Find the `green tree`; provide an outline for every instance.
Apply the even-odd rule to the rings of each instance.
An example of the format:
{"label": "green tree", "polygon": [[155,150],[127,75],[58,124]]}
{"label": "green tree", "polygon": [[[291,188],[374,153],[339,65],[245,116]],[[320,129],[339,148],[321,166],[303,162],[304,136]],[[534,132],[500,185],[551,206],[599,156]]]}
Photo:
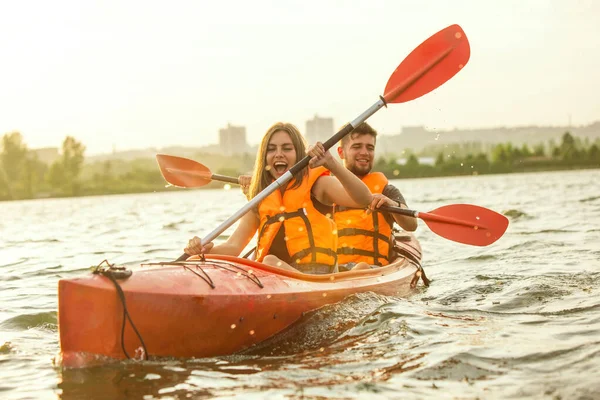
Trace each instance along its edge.
{"label": "green tree", "polygon": [[542,143],[538,143],[540,144],[535,145],[533,149],[533,155],[536,156],[540,157],[545,155],[545,149],[543,144]]}
{"label": "green tree", "polygon": [[559,147],[559,156],[564,160],[571,160],[576,159],[578,155],[575,138],[568,132],[563,134],[561,143]]}
{"label": "green tree", "polygon": [[67,136],[63,143],[61,157],[53,163],[48,173],[48,181],[54,189],[65,195],[77,195],[80,189],[80,184],[78,179],[83,165],[85,148],[83,145],[71,136]]}
{"label": "green tree", "polygon": [[20,195],[19,184],[27,158],[27,147],[23,141],[23,136],[18,132],[12,132],[2,136],[2,153],[0,153],[0,166],[2,170],[0,173],[0,197],[7,199],[13,199],[21,197]]}
{"label": "green tree", "polygon": [[596,143],[592,144],[588,150],[588,154],[587,155],[589,160],[593,162],[597,162],[600,163],[600,148]]}

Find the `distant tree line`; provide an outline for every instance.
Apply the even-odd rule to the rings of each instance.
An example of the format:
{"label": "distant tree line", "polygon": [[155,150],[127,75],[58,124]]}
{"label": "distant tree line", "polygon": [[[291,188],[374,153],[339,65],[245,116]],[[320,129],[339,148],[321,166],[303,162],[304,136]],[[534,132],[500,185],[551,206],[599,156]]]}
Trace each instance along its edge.
{"label": "distant tree line", "polygon": [[[169,187],[162,177],[154,159],[140,159],[129,161],[115,159],[99,162],[85,163],[85,146],[69,135],[63,141],[59,157],[50,165],[39,160],[35,152],[28,148],[19,132],[11,132],[2,137],[0,157],[0,200],[12,200],[38,198],[163,191]],[[390,178],[407,178],[525,172],[566,169],[600,168],[600,143],[581,140],[566,132],[558,144],[537,145],[532,148],[526,145],[519,147],[509,143],[499,144],[486,148],[474,143],[446,145],[439,149],[433,165],[420,163],[417,155],[409,153],[404,163],[399,163],[397,158],[378,158],[373,169],[380,171]],[[199,154],[195,157],[218,174],[233,176],[250,173],[255,158],[247,154],[229,157],[210,154]],[[224,187],[221,182],[212,182],[208,187]],[[431,154],[432,148],[427,151]]]}
{"label": "distant tree line", "polygon": [[[442,150],[438,152],[433,165],[419,162],[419,156],[409,152],[403,163],[399,163],[397,158],[379,158],[376,162],[374,169],[382,172],[390,178],[411,178],[445,176],[529,172],[570,169],[600,168],[600,143],[597,139],[593,144],[588,140],[582,141],[567,132],[563,134],[560,144],[549,143],[547,147],[540,143],[532,148],[527,145],[514,146],[510,143],[495,144],[486,151],[483,147],[473,143],[468,143],[464,146],[458,145],[446,145]],[[479,152],[470,152],[474,149],[479,149]]]}

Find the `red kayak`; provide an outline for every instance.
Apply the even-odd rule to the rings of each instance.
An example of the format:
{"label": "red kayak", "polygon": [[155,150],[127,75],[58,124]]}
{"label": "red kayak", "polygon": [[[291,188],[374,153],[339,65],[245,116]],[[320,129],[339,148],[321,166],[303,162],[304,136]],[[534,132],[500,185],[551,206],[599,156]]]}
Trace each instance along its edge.
{"label": "red kayak", "polygon": [[421,247],[413,235],[404,233],[396,241],[397,259],[388,266],[360,271],[350,271],[325,275],[310,275],[277,269],[251,260],[230,256],[210,255],[204,260],[192,260],[174,263],[151,263],[150,266],[130,271],[112,268],[97,271],[89,276],[59,280],[59,309],[58,313],[62,366],[78,367],[109,359],[123,359],[131,357],[207,357],[231,354],[248,348],[280,332],[300,318],[304,313],[338,301],[353,293],[370,291],[385,295],[408,296],[421,275]]}

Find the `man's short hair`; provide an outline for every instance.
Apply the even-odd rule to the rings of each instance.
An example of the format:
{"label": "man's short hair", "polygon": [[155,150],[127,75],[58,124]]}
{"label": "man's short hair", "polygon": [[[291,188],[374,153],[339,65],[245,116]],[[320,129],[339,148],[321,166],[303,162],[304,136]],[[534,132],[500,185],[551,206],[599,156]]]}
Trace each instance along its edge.
{"label": "man's short hair", "polygon": [[371,135],[374,139],[376,144],[377,135],[377,131],[372,128],[368,123],[364,122],[357,127],[349,134],[345,136],[341,139],[341,146],[344,147],[349,141],[352,138],[363,135]]}

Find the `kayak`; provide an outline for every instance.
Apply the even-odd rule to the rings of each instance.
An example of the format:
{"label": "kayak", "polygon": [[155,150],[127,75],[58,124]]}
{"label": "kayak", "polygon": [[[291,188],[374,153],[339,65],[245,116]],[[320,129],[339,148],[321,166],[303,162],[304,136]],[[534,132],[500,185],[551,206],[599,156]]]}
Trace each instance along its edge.
{"label": "kayak", "polygon": [[84,277],[60,280],[58,284],[58,318],[61,353],[59,359],[64,367],[80,367],[115,359],[159,357],[199,358],[232,354],[244,350],[269,338],[284,330],[308,312],[330,303],[337,302],[354,293],[369,291],[385,295],[406,297],[412,292],[421,275],[421,248],[414,235],[404,232],[397,236],[395,246],[397,258],[387,266],[357,271],[349,271],[323,275],[311,275],[283,270],[243,258],[221,255],[206,255],[205,259],[190,259],[184,262],[152,263],[144,264],[132,271],[121,267],[99,268],[94,273]]}

